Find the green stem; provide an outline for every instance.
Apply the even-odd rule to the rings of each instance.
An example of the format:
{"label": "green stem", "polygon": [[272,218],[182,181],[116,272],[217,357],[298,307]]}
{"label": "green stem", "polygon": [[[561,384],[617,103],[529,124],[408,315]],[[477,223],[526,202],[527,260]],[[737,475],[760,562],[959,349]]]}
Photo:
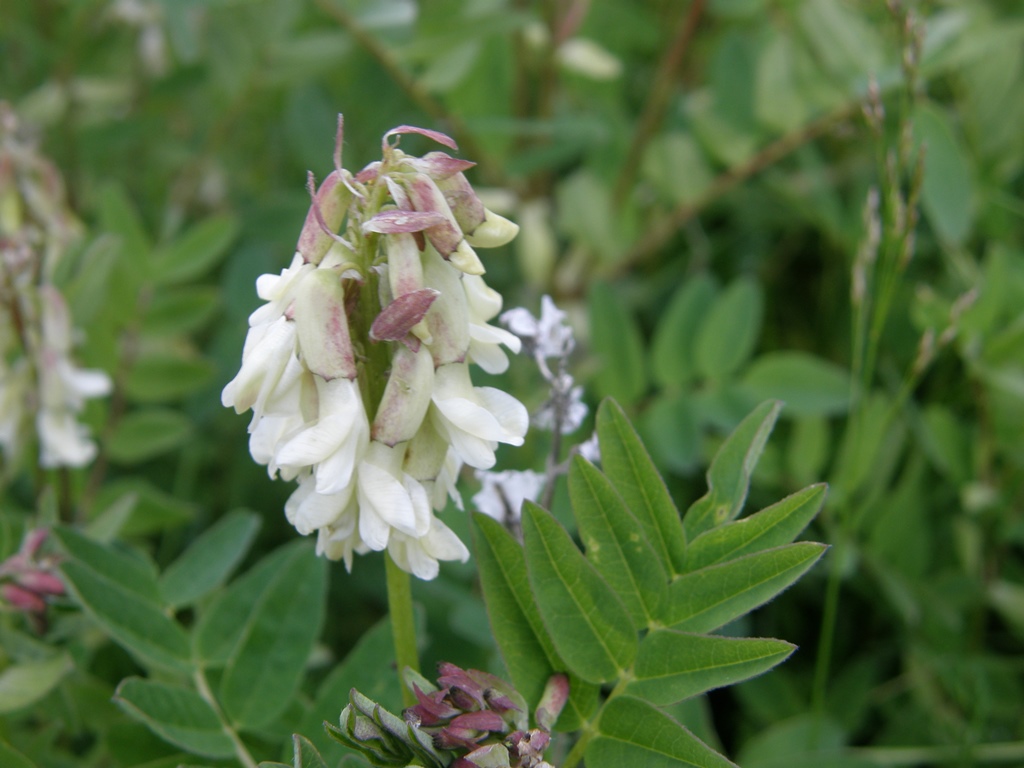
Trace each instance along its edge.
{"label": "green stem", "polygon": [[414,694],[404,685],[403,672],[407,666],[418,673],[420,670],[416,637],[415,618],[413,607],[410,575],[397,566],[389,555],[385,556],[389,613],[395,650],[395,656],[404,706],[412,706],[416,704]]}
{"label": "green stem", "polygon": [[591,739],[598,734],[598,729],[593,725],[599,721],[600,716],[608,702],[624,691],[627,685],[634,678],[631,670],[624,673],[612,691],[595,714],[584,726],[581,730],[581,735],[563,762],[561,768],[574,768],[582,761],[587,747]]}
{"label": "green stem", "polygon": [[235,730],[227,720],[211,690],[202,669],[196,669],[193,676],[193,681],[201,697],[209,704],[216,714],[221,724],[222,730],[232,742],[237,759],[244,768],[258,768],[257,762],[250,753]]}
{"label": "green stem", "polygon": [[812,711],[819,715],[824,713],[827,686],[837,619],[841,585],[842,558],[844,547],[842,538],[837,538],[830,553],[829,570],[818,647],[812,691]]}

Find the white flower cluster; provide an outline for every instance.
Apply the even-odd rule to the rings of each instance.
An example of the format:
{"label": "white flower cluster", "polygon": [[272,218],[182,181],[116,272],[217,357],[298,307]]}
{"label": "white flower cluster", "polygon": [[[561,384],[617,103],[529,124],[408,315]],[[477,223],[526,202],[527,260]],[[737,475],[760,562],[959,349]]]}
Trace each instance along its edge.
{"label": "white flower cluster", "polygon": [[34,427],[39,442],[39,465],[46,468],[83,466],[93,459],[97,449],[85,426],[77,421],[87,399],[108,394],[112,386],[105,372],[79,369],[72,360],[72,324],[64,298],[50,280],[59,258],[77,231],[77,223],[66,209],[60,175],[20,136],[13,112],[0,101],[0,444],[7,468],[16,465]]}
{"label": "white flower cluster", "polygon": [[445,507],[449,497],[462,507],[454,482],[463,464],[483,470],[494,465],[498,443],[521,445],[530,420],[523,405],[500,389],[472,386],[470,363],[494,374],[506,370],[509,361],[502,347],[518,352],[518,337],[487,323],[501,311],[501,296],[483,283],[483,267],[473,248],[503,245],[514,237],[518,227],[485,209],[462,173],[473,164],[436,151],[419,158],[404,154],[391,138],[415,132],[455,149],[450,137],[405,125],[386,133],[382,143],[383,158],[354,175],[340,167],[341,125],[340,119],[334,170],[317,189],[311,182],[312,203],[291,264],[279,275],[261,275],[256,292],[266,303],[250,316],[240,371],[223,390],[222,403],[240,413],[251,408],[250,450],[255,460],[267,466],[270,475],[299,481],[285,507],[286,516],[302,535],[317,533],[317,552],[352,567],[353,554],[386,550],[398,566],[425,580],[437,576],[440,560],[466,560],[469,550],[434,513]]}

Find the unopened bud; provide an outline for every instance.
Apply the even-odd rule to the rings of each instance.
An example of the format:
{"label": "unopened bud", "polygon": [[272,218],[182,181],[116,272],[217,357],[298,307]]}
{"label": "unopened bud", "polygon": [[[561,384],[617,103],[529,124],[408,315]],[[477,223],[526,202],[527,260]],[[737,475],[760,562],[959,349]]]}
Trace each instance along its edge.
{"label": "unopened bud", "polygon": [[439,179],[436,182],[450,208],[455,219],[462,232],[467,235],[473,233],[485,222],[486,210],[467,178],[461,173],[457,173],[445,178]]}
{"label": "unopened bud", "polygon": [[442,221],[424,231],[427,238],[442,256],[448,258],[463,240],[463,235],[443,194],[434,181],[426,174],[414,174],[407,178],[405,185],[411,204],[416,211],[441,213],[443,217]]}
{"label": "unopened bud", "polygon": [[306,263],[319,264],[336,239],[336,233],[342,224],[353,196],[343,177],[344,172],[337,170],[329,175],[314,193],[312,186],[313,182],[310,175],[311,206],[302,229],[296,248]]}
{"label": "unopened bud", "polygon": [[460,280],[460,272],[447,263],[435,252],[428,248],[424,260],[424,281],[441,293],[424,318],[433,341],[431,345],[435,366],[464,361],[470,342],[469,319],[466,295]]}
{"label": "unopened bud", "polygon": [[448,259],[450,264],[461,272],[471,275],[481,275],[485,273],[485,268],[476,253],[465,239],[460,241],[456,249],[449,255]]}
{"label": "unopened bud", "polygon": [[475,247],[491,248],[507,244],[519,233],[519,225],[485,208],[485,219],[471,234],[467,234],[467,241]]}
{"label": "unopened bud", "polygon": [[317,269],[305,277],[297,289],[295,303],[295,319],[299,349],[308,369],[326,380],[341,378],[355,379],[357,372],[346,316],[344,291],[339,277],[331,270]]}
{"label": "unopened bud", "polygon": [[372,427],[372,439],[392,447],[399,443],[412,439],[422,424],[431,399],[434,367],[430,351],[422,346],[417,353],[405,347],[396,347],[391,372]]}

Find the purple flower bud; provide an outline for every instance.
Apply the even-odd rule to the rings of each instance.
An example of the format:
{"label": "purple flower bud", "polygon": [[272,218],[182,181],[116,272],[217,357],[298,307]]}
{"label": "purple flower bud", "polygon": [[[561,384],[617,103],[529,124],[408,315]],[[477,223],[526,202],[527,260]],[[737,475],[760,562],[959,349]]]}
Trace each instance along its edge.
{"label": "purple flower bud", "polygon": [[17,581],[19,585],[40,595],[62,595],[66,592],[64,585],[60,578],[53,574],[43,570],[35,569],[24,573],[17,577]]}
{"label": "purple flower bud", "polygon": [[559,673],[551,676],[547,683],[535,713],[535,719],[538,725],[546,731],[551,731],[568,699],[570,691],[570,685],[568,677],[564,674]]}
{"label": "purple flower bud", "polygon": [[16,609],[30,613],[43,614],[46,609],[45,600],[35,592],[12,583],[8,583],[0,586],[0,596]]}
{"label": "purple flower bud", "polygon": [[505,730],[506,724],[504,720],[498,713],[485,710],[479,710],[458,715],[451,721],[451,725],[460,729],[470,729],[480,731],[485,731],[500,732]]}
{"label": "purple flower bud", "polygon": [[432,288],[425,288],[399,296],[386,307],[373,322],[369,334],[371,339],[378,341],[398,341],[404,338],[415,325],[421,322],[440,292]]}

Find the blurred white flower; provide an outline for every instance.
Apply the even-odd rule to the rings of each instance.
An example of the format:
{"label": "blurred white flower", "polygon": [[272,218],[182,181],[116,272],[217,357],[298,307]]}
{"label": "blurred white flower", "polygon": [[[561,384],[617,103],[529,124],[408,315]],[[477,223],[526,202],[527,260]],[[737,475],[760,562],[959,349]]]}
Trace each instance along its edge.
{"label": "blurred white flower", "polygon": [[39,378],[39,409],[36,415],[36,425],[40,440],[40,465],[49,468],[63,466],[79,467],[88,463],[95,457],[97,450],[95,443],[90,439],[88,428],[78,423],[77,416],[84,407],[85,400],[106,395],[112,390],[112,381],[103,371],[78,369],[70,360],[71,336],[70,316],[63,298],[57,289],[49,285],[42,285],[38,291],[41,308],[41,340],[37,363],[37,374]]}
{"label": "blurred white flower", "polygon": [[567,356],[573,350],[575,343],[572,327],[565,323],[566,313],[558,308],[548,294],[541,298],[541,314],[539,318],[535,317],[526,308],[515,308],[502,314],[500,320],[510,331],[527,343],[530,350],[539,359]]}
{"label": "blurred white flower", "polygon": [[596,80],[604,81],[617,79],[622,73],[622,64],[620,60],[593,40],[585,38],[570,38],[561,44],[557,51],[557,57],[562,66],[569,70],[590,78]]}
{"label": "blurred white flower", "polygon": [[482,485],[481,490],[471,498],[477,510],[505,524],[519,522],[523,502],[527,500],[536,501],[543,489],[545,480],[544,475],[530,470],[507,470],[499,472],[476,471],[475,475]]}
{"label": "blurred white flower", "polygon": [[582,400],[583,386],[573,386],[573,379],[567,374],[562,373],[553,384],[551,397],[534,415],[532,424],[539,428],[550,431],[555,429],[557,424],[562,434],[569,434],[575,431],[581,426],[589,411],[588,407]]}

